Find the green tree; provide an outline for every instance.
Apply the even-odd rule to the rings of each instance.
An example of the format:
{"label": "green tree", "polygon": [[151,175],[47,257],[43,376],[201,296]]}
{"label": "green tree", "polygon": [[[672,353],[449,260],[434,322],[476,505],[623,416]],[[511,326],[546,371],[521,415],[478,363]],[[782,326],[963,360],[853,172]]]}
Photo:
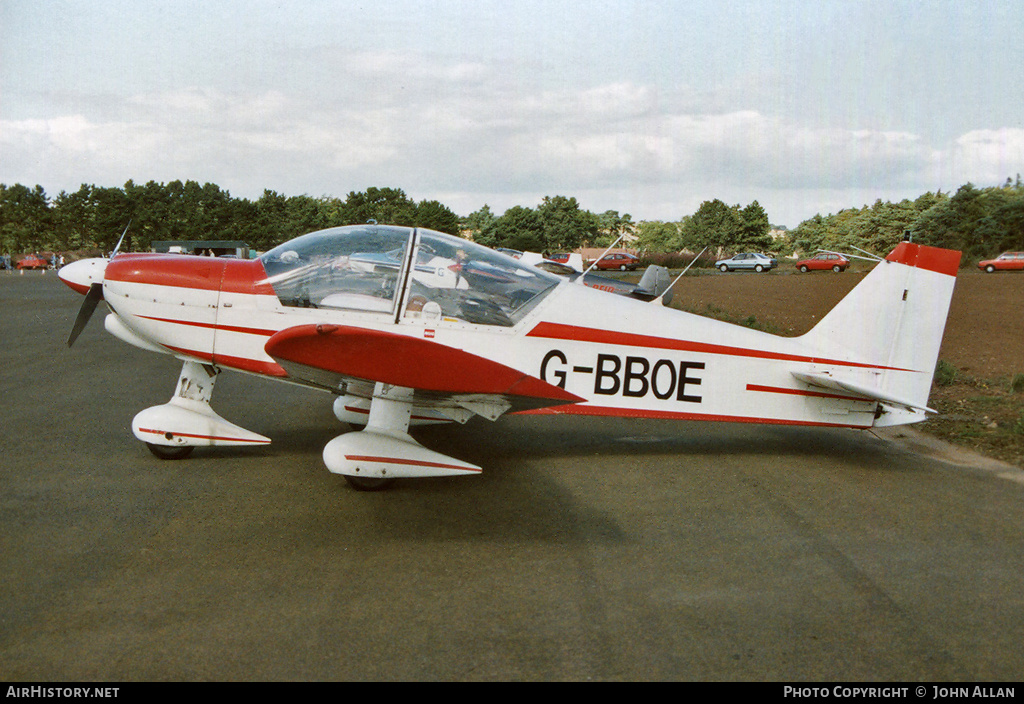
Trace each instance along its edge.
{"label": "green tree", "polygon": [[72,195],[62,190],[53,201],[53,218],[52,222],[56,241],[56,247],[60,250],[74,250],[94,246],[92,239],[90,196],[90,189],[84,185]]}
{"label": "green tree", "polygon": [[637,238],[636,245],[641,251],[655,253],[675,252],[682,249],[682,229],[680,223],[659,221],[641,221],[637,227]]}
{"label": "green tree", "polygon": [[458,216],[446,206],[435,200],[423,200],[416,206],[415,219],[416,226],[427,228],[454,235],[460,235],[460,224]]}
{"label": "green tree", "polygon": [[552,253],[558,251],[570,251],[581,247],[583,243],[597,237],[597,219],[589,212],[581,209],[576,199],[563,196],[545,197],[535,212],[540,220],[542,232],[539,248],[531,251]]}
{"label": "green tree", "polygon": [[343,208],[346,221],[351,224],[363,223],[373,220],[381,224],[387,224],[411,226],[415,225],[416,215],[416,205],[401,189],[372,187],[363,192],[349,192]]}
{"label": "green tree", "polygon": [[739,212],[740,220],[739,238],[735,245],[742,249],[765,250],[772,248],[772,239],[769,233],[771,228],[770,221],[763,207],[755,200]]}
{"label": "green tree", "polygon": [[922,215],[915,224],[918,240],[923,243],[962,251],[971,256],[984,250],[973,238],[978,222],[985,216],[981,192],[970,182],[959,188],[951,198],[931,208]]}
{"label": "green tree", "polygon": [[735,248],[741,240],[742,230],[742,222],[738,206],[728,206],[719,199],[703,202],[696,213],[687,222],[683,233],[685,244],[698,251],[706,246],[721,252]]}
{"label": "green tree", "polygon": [[5,253],[33,252],[48,249],[52,241],[50,204],[43,187],[37,184],[33,190],[18,183],[8,187],[0,183],[0,245]]}
{"label": "green tree", "polygon": [[543,252],[545,245],[542,222],[538,213],[533,209],[521,206],[512,206],[498,220],[495,226],[495,246],[505,247],[523,251]]}
{"label": "green tree", "polygon": [[481,209],[464,218],[462,225],[468,232],[470,239],[486,246],[492,247],[497,246],[497,228],[498,217],[494,215],[489,206],[485,204]]}
{"label": "green tree", "polygon": [[288,218],[286,197],[270,189],[264,191],[261,197],[254,204],[253,220],[248,241],[250,247],[259,250],[267,250],[287,240],[291,234]]}
{"label": "green tree", "polygon": [[638,234],[638,225],[633,222],[630,214],[621,214],[614,210],[609,210],[596,216],[597,222],[598,236],[590,243],[596,246],[610,246],[621,237],[625,239]]}

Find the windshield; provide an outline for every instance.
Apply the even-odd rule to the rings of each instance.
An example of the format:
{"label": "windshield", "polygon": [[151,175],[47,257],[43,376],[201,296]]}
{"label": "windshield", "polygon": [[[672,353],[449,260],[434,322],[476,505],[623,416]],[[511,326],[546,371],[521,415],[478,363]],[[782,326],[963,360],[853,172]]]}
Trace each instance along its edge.
{"label": "windshield", "polygon": [[394,312],[398,288],[397,283],[411,236],[409,228],[368,225],[328,229],[311,233],[285,243],[260,257],[271,285],[284,306],[345,308],[377,312]]}
{"label": "windshield", "polygon": [[[405,319],[411,320],[463,322],[489,325],[512,326],[561,281],[557,277],[465,239],[428,230],[370,224],[327,229],[305,235],[271,250],[260,257],[274,291],[283,305],[316,308],[338,308],[393,314],[406,291]],[[411,278],[406,272],[409,247],[418,234]]]}
{"label": "windshield", "polygon": [[461,321],[479,324],[509,326],[513,325],[538,303],[559,283],[560,278],[506,255],[463,239],[421,229],[408,302],[405,313],[408,318]]}

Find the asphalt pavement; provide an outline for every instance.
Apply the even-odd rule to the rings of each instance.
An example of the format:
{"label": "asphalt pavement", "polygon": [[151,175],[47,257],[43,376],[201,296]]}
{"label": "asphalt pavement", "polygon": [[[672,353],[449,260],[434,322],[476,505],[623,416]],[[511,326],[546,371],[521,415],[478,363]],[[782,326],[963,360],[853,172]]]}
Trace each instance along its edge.
{"label": "asphalt pavement", "polygon": [[181,365],[176,360],[129,347],[102,331],[102,307],[71,350],[64,344],[81,301],[51,273],[0,274],[0,443],[0,681],[307,681],[311,680],[548,681],[1016,681],[1024,671],[1024,472],[962,454],[866,432],[742,425],[519,416],[414,432],[423,445],[483,466],[480,477],[400,481],[389,492],[359,493],[324,468],[319,453],[330,439],[348,428],[334,420],[327,394],[238,374],[221,374],[212,403],[221,416],[273,439],[268,447],[227,450],[199,449],[186,461],[158,461],[130,433],[134,413],[169,399]]}

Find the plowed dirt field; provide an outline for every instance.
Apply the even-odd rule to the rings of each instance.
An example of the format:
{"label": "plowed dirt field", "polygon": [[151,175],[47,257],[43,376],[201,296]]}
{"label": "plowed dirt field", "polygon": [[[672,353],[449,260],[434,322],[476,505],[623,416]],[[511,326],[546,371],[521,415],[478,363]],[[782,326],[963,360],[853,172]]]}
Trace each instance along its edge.
{"label": "plowed dirt field", "polygon": [[[1011,273],[987,274],[966,267],[958,275],[939,359],[949,365],[956,373],[942,385],[933,385],[931,404],[942,413],[917,427],[921,430],[1024,467],[1024,391],[1012,388],[1013,379],[1024,374],[1024,274]],[[827,272],[803,274],[787,271],[785,266],[771,273],[711,273],[684,277],[675,285],[673,306],[701,314],[719,315],[735,322],[754,316],[757,328],[783,335],[800,335],[808,330],[866,275],[866,270],[853,270],[838,274]]]}

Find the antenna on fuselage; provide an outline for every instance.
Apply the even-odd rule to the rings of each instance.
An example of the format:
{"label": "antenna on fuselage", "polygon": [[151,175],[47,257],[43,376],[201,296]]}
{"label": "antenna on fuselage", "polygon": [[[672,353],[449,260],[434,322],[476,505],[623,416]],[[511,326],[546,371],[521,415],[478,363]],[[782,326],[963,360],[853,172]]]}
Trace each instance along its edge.
{"label": "antenna on fuselage", "polygon": [[600,256],[593,261],[593,262],[576,281],[578,283],[583,284],[583,279],[597,264],[601,260],[611,251],[625,235],[627,233],[623,232]]}
{"label": "antenna on fuselage", "polygon": [[[868,256],[871,260],[879,262],[884,261],[884,259],[872,253],[855,246],[850,245],[852,248],[863,253]],[[843,255],[846,256],[856,256],[854,255]],[[857,258],[862,258],[861,256]]]}
{"label": "antenna on fuselage", "polygon": [[664,306],[664,297],[685,274],[688,270],[704,253],[708,249],[707,245],[682,271],[669,285],[661,294],[651,301],[653,303]]}
{"label": "antenna on fuselage", "polygon": [[117,244],[111,254],[110,258],[112,259],[119,251],[122,243],[131,224],[132,220],[130,219],[123,232]]}

